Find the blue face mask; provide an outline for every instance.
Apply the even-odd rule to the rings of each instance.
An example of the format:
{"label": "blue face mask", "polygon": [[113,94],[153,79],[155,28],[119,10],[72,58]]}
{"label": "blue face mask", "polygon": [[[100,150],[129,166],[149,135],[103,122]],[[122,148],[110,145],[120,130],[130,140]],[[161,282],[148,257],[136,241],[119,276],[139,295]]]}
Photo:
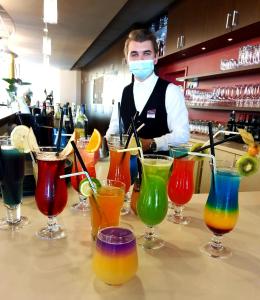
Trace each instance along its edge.
{"label": "blue face mask", "polygon": [[137,78],[142,81],[149,77],[153,72],[154,70],[154,61],[152,60],[136,60],[134,61],[129,61],[128,63],[130,72]]}

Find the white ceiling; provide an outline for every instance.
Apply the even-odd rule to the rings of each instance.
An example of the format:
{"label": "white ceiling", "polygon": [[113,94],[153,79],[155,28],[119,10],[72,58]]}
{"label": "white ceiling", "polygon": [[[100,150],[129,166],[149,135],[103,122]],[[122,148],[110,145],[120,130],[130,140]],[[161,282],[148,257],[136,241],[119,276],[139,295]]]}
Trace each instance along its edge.
{"label": "white ceiling", "polygon": [[[48,25],[49,32],[48,34],[52,40],[52,53],[50,61],[51,64],[62,69],[70,69],[79,58],[101,33],[128,0],[58,0],[58,25]],[[0,5],[6,10],[13,20],[15,25],[15,34],[10,43],[10,49],[17,54],[23,60],[38,63],[42,63],[42,41],[44,24],[43,21],[43,0],[0,0]]]}

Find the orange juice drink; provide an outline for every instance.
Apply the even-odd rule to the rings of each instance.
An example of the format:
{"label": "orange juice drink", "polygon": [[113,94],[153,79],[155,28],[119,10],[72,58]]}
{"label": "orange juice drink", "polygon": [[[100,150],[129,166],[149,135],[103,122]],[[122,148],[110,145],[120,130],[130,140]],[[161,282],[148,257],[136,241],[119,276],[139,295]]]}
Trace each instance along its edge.
{"label": "orange juice drink", "polygon": [[118,226],[119,223],[120,211],[123,205],[125,193],[125,184],[119,181],[111,180],[101,180],[101,187],[97,191],[95,195],[90,197],[91,212],[91,216],[92,236],[94,240],[99,229],[111,226]]}

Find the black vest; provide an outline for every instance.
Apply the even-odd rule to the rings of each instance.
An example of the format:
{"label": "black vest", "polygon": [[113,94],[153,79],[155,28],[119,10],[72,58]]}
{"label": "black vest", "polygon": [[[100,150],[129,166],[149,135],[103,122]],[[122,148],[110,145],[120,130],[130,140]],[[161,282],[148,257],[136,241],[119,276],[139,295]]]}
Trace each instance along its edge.
{"label": "black vest", "polygon": [[[137,119],[136,126],[137,127],[143,123],[146,125],[139,131],[138,136],[145,139],[159,137],[168,133],[169,133],[167,122],[167,114],[165,104],[165,97],[167,86],[170,83],[158,77],[158,79],[155,86],[148,100],[141,113]],[[136,111],[133,93],[133,82],[131,84],[125,87],[123,91],[121,102],[121,114],[124,127],[125,131],[126,132],[131,122],[131,117],[133,117]]]}

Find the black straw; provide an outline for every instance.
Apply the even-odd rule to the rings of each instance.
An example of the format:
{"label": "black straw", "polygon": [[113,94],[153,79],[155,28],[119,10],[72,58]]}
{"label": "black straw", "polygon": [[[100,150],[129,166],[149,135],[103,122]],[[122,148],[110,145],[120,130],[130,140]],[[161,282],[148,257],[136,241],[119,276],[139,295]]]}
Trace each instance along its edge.
{"label": "black straw", "polygon": [[122,138],[122,130],[121,115],[121,109],[120,102],[118,102],[118,117],[119,131],[120,141],[120,145],[124,144],[123,143]]}
{"label": "black straw", "polygon": [[[222,144],[226,142],[238,139],[239,135],[235,135],[233,136],[232,136],[225,138],[222,140],[218,141],[213,144],[215,146]],[[194,150],[194,152],[200,152],[210,148],[211,146],[209,145],[205,145],[207,146],[200,147]],[[182,158],[187,156],[190,155],[186,153],[180,156],[178,156],[178,158]]]}
{"label": "black straw", "polygon": [[[140,142],[138,138],[137,132],[135,127],[133,118],[131,118],[132,129],[133,131],[137,146],[137,147],[141,148],[141,146]],[[141,156],[140,148],[138,151],[140,156]]]}
{"label": "black straw", "polygon": [[70,124],[71,133],[73,133],[74,129],[74,125],[73,121],[72,110],[70,106],[68,109],[69,114]]}
{"label": "black straw", "polygon": [[62,107],[61,110],[61,116],[59,124],[58,135],[57,144],[56,148],[57,146],[57,154],[59,153],[60,149],[61,142],[61,138],[63,123],[64,111]]}
{"label": "black straw", "polygon": [[82,158],[80,154],[74,141],[71,141],[71,144],[74,150],[74,152],[76,155],[83,170],[84,171],[87,178],[89,182],[91,188],[95,195],[96,192],[96,189],[94,184],[93,183],[89,174]]}
{"label": "black straw", "polygon": [[213,137],[212,122],[208,122],[209,135],[210,145],[210,149],[211,155],[215,156],[214,141]]}
{"label": "black straw", "polygon": [[[139,115],[139,111],[136,111],[133,117],[134,123],[136,120],[136,119]],[[128,134],[130,135],[132,131],[132,126],[131,122],[128,128],[127,133]]]}

